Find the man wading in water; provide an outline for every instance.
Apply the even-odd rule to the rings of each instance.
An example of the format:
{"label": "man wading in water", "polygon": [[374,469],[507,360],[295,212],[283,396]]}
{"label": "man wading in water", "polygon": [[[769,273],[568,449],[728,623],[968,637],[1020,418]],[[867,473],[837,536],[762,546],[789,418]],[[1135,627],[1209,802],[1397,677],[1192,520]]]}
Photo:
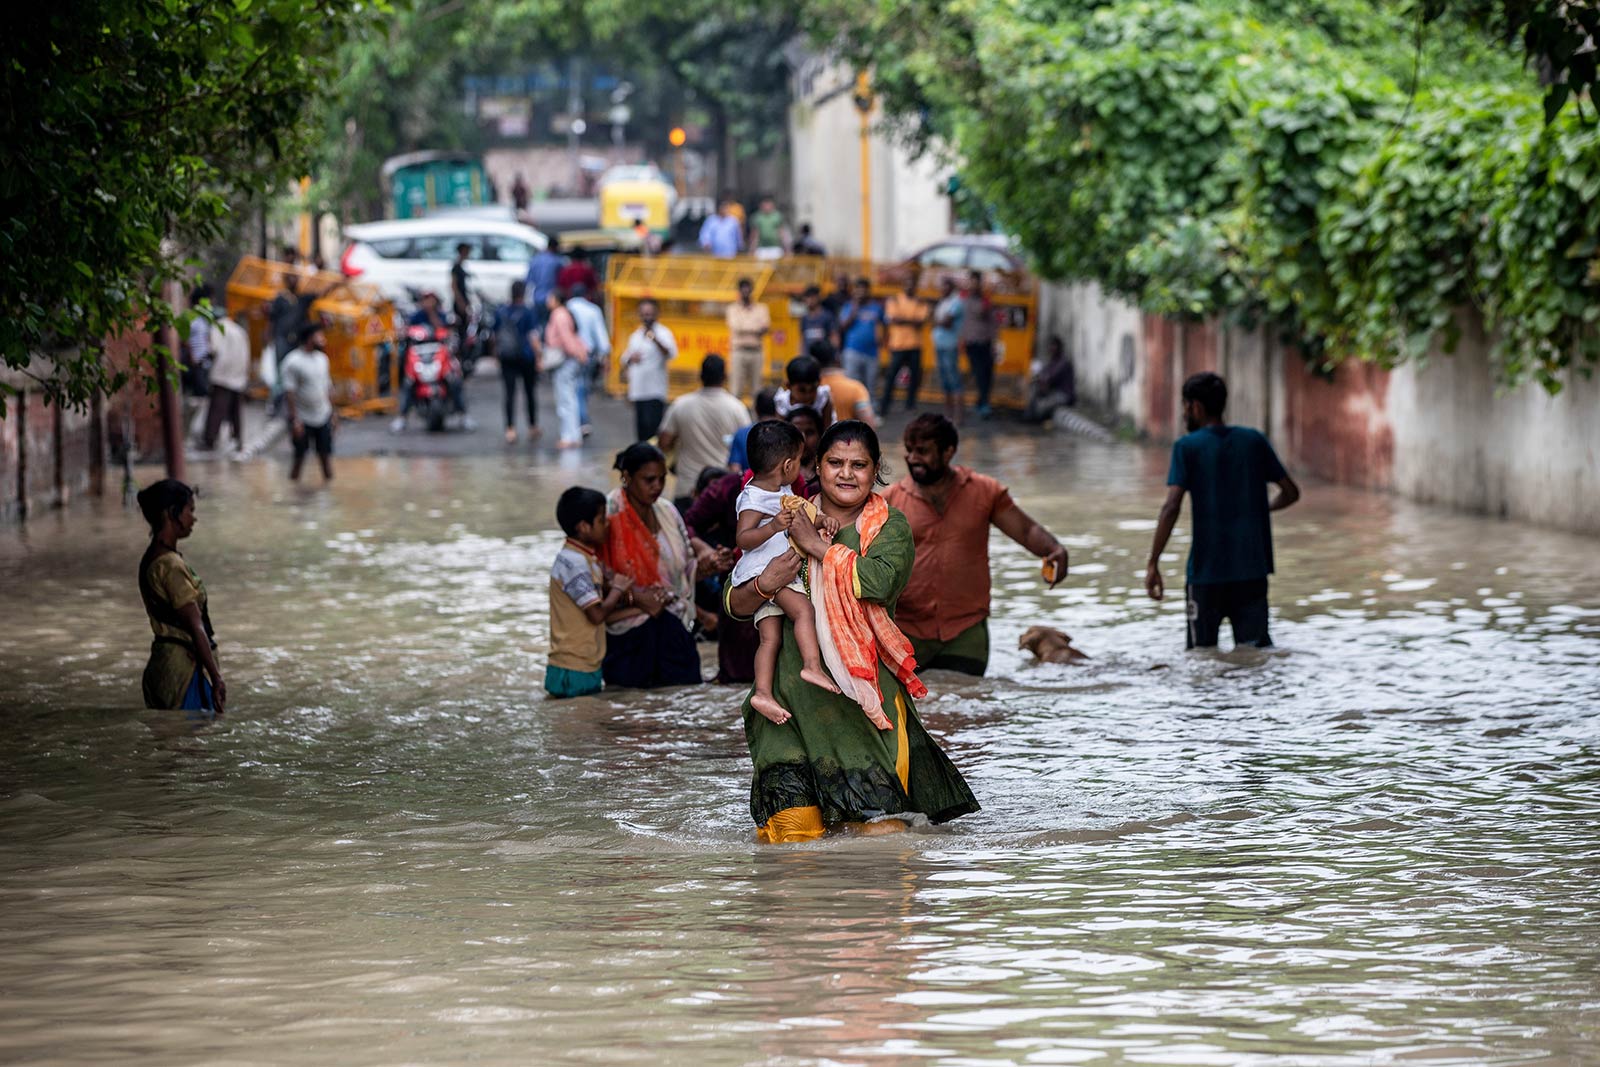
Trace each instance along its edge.
{"label": "man wading in water", "polygon": [[[1168,495],[1161,510],[1145,577],[1147,593],[1158,602],[1165,593],[1158,563],[1180,514],[1185,493],[1193,495],[1193,531],[1186,590],[1189,649],[1216,646],[1222,618],[1230,619],[1236,646],[1271,647],[1268,625],[1267,578],[1274,570],[1269,512],[1289,507],[1301,496],[1264,435],[1254,429],[1227,425],[1222,421],[1228,393],[1224,380],[1212,372],[1193,374],[1182,386],[1183,411],[1188,434],[1174,444],[1168,480]],[[1268,502],[1266,484],[1275,483],[1280,491]]]}

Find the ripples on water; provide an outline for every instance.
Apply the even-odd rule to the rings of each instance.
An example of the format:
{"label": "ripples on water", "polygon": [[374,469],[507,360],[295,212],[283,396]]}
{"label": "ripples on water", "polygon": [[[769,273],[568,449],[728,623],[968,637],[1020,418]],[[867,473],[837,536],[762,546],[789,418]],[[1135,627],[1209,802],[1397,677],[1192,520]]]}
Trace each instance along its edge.
{"label": "ripples on water", "polygon": [[[986,806],[973,818],[907,835],[757,850],[746,810],[748,765],[728,688],[544,702],[539,687],[554,495],[597,469],[479,460],[345,460],[334,494],[290,494],[271,467],[216,472],[189,553],[210,588],[236,712],[199,734],[174,717],[136,710],[147,633],[131,579],[142,541],[135,517],[114,507],[39,520],[0,541],[0,650],[10,731],[0,745],[1,1061],[140,1063],[1160,1064],[1589,1063],[1600,1059],[1600,762],[1596,759],[1600,566],[1593,541],[1320,487],[1279,522],[1274,652],[1183,654],[1180,594],[1156,609],[1138,587],[1164,460],[1150,451],[1016,436],[974,455],[1073,548],[1074,577],[1057,593],[1042,593],[1031,556],[996,543],[993,678],[980,682],[935,672],[922,711]],[[1067,630],[1096,658],[1087,668],[1030,665],[1013,650],[1020,630],[1040,620]]]}

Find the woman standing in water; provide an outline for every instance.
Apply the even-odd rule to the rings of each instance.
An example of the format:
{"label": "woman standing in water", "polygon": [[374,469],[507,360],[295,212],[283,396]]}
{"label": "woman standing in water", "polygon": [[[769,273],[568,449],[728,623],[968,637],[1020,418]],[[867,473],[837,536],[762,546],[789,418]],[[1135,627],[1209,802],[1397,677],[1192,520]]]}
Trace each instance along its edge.
{"label": "woman standing in water", "polygon": [[140,562],[138,576],[140,593],[154,636],[150,657],[143,675],[143,692],[146,708],[224,713],[227,690],[216,660],[212,626],[208,615],[206,588],[178,550],[177,542],[191,535],[195,525],[195,491],[176,479],[163,479],[138,492],[137,503],[151,530],[151,542]]}
{"label": "woman standing in water", "polygon": [[640,441],[619,453],[614,464],[622,484],[607,496],[608,528],[601,561],[612,570],[632,578],[631,603],[639,609],[634,614],[607,623],[608,639],[602,671],[607,687],[645,688],[701,683],[700,662],[692,632],[695,618],[694,589],[697,552],[707,546],[692,539],[677,509],[662,498],[666,477],[665,456],[652,445]]}
{"label": "woman standing in water", "polygon": [[[792,716],[778,724],[753,711],[748,696],[741,710],[754,769],[750,804],[759,842],[782,843],[810,840],[837,826],[920,812],[937,824],[977,810],[979,806],[959,772],[923,728],[905,683],[879,656],[879,647],[868,637],[865,653],[876,666],[876,679],[889,729],[875,727],[856,700],[801,681],[801,657],[786,619],[773,696]],[[796,522],[790,532],[801,552],[781,555],[760,576],[726,593],[729,614],[747,618],[798,574],[804,554],[813,598],[830,548],[835,552],[827,567],[845,567],[843,584],[861,605],[880,605],[890,613],[910,576],[915,552],[908,521],[873,490],[882,480],[881,450],[876,433],[862,421],[844,420],[825,431],[818,446],[821,512],[839,522],[840,530],[831,547],[809,524]],[[871,825],[904,830],[904,821],[889,819]]]}

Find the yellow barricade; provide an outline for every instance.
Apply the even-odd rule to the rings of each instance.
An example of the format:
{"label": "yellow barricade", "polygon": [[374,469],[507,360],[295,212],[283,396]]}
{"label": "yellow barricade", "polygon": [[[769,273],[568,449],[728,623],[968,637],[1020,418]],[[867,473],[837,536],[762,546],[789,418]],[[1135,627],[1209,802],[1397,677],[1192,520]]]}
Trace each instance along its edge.
{"label": "yellow barricade", "polygon": [[245,314],[253,358],[258,357],[272,337],[267,308],[284,287],[286,275],[297,275],[297,291],[323,294],[310,306],[313,319],[323,324],[336,403],[344,416],[393,412],[398,406],[398,321],[394,308],[375,286],[354,282],[337,273],[308,271],[290,265],[252,257],[243,257],[227,284],[226,305],[229,315]]}
{"label": "yellow barricade", "polygon": [[[789,257],[777,260],[691,256],[640,257],[612,256],[606,286],[609,319],[618,357],[639,321],[637,310],[640,300],[653,299],[660,305],[660,321],[673,331],[680,354],[668,367],[670,398],[698,388],[700,366],[705,355],[715,353],[727,358],[731,347],[725,316],[727,305],[737,299],[737,282],[747,276],[754,285],[754,299],[768,305],[773,326],[764,343],[764,385],[782,386],[786,363],[802,353],[798,321],[804,312],[802,294],[808,286],[817,285],[826,295],[832,291],[837,277],[870,279],[873,296],[880,301],[904,288],[907,266],[841,258]],[[1024,407],[1037,330],[1037,283],[1030,276],[988,272],[983,285],[1002,322],[995,345],[995,376],[991,402],[996,408]],[[936,404],[941,394],[932,344],[931,325],[923,330],[923,379],[919,400]],[[935,271],[925,272],[916,294],[931,305],[940,297]],[[609,369],[608,388],[615,393],[625,392],[619,357]],[[969,398],[974,395],[964,353],[961,360]]]}

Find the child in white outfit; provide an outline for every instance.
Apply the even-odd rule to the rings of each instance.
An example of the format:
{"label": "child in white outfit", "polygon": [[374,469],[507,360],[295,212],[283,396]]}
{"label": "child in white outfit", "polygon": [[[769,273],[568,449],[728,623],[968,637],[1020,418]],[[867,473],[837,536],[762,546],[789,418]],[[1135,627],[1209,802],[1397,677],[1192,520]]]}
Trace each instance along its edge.
{"label": "child in white outfit", "polygon": [[[790,423],[770,420],[757,423],[750,430],[746,449],[753,476],[737,500],[736,544],[744,553],[730,577],[735,587],[757,578],[770,561],[789,549],[788,531],[796,521],[810,521],[802,510],[784,506],[784,498],[794,496],[789,487],[798,476],[804,443],[801,433]],[[774,697],[772,691],[782,639],[782,620],[785,615],[793,622],[795,637],[802,659],[801,679],[832,692],[840,692],[822,663],[812,603],[798,577],[788,586],[770,593],[757,586],[758,593],[769,600],[754,615],[760,641],[755,658],[755,682],[751,701],[753,709],[775,723],[785,723],[791,715]],[[819,515],[815,524],[827,540],[837,532],[837,523]]]}

